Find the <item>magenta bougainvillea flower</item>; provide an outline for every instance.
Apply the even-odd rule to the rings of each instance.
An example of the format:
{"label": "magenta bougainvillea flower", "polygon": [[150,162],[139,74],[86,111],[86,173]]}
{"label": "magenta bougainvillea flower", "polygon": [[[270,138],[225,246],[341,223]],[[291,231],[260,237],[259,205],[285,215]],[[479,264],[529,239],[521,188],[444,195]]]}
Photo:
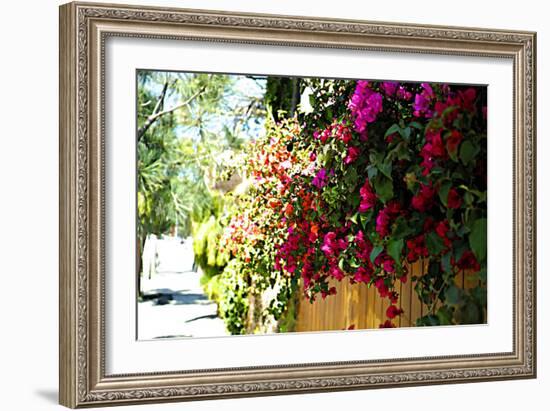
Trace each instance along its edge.
{"label": "magenta bougainvillea flower", "polygon": [[[267,140],[260,159],[250,167],[257,191],[250,204],[267,204],[274,223],[266,228],[265,238],[274,237],[273,241],[258,242],[257,249],[273,250],[273,265],[268,267],[250,266],[248,272],[267,271],[266,276],[280,275],[299,280],[305,296],[313,301],[319,294],[325,299],[336,292],[335,281],[360,283],[376,289],[379,296],[390,303],[380,327],[395,327],[393,320],[404,313],[399,304],[399,283],[408,281],[410,265],[420,261],[431,278],[424,283],[411,276],[416,291],[427,300],[436,300],[445,295],[438,277],[445,271],[446,281],[459,271],[480,272],[486,265],[485,250],[474,249],[478,244],[469,237],[473,231],[464,218],[467,208],[477,218],[486,218],[486,126],[484,114],[485,97],[480,88],[431,83],[403,83],[392,81],[351,81],[337,80],[328,87],[319,84],[318,102],[312,101],[313,113],[298,116],[299,126],[285,132],[284,145],[276,138]],[[261,235],[256,232],[262,223],[244,225],[237,240],[251,243]],[[438,321],[434,312],[430,321]]]}
{"label": "magenta bougainvillea flower", "polygon": [[377,199],[376,195],[373,191],[368,179],[366,179],[365,183],[360,189],[359,194],[360,192],[360,203],[358,211],[361,213],[363,213],[375,206]]}
{"label": "magenta bougainvillea flower", "polygon": [[459,260],[456,265],[459,269],[472,270],[475,272],[479,271],[481,268],[479,263],[476,258],[474,254],[471,250],[466,250],[463,254]]}
{"label": "magenta bougainvillea flower", "polygon": [[462,200],[458,192],[455,188],[451,188],[448,193],[447,202],[447,206],[452,209],[456,209],[460,207],[462,203]]}
{"label": "magenta bougainvillea flower", "polygon": [[412,93],[403,86],[401,85],[397,88],[397,92],[396,94],[398,99],[403,100],[410,100],[412,97]]}
{"label": "magenta bougainvillea flower", "polygon": [[423,175],[428,175],[434,166],[437,159],[446,159],[447,153],[440,135],[441,130],[434,130],[430,129],[426,131],[426,144],[422,148],[420,154],[423,159],[422,163],[420,164],[423,168]]}
{"label": "magenta bougainvillea flower", "polygon": [[424,257],[429,257],[429,252],[426,246],[425,241],[425,236],[422,234],[407,240],[407,250],[408,248],[407,260],[411,263],[418,261],[419,258]]}
{"label": "magenta bougainvillea flower", "polygon": [[417,194],[413,196],[411,205],[415,209],[421,212],[424,212],[430,208],[433,204],[433,200],[435,193],[435,189],[430,185],[421,184],[420,189]]}
{"label": "magenta bougainvillea flower", "polygon": [[390,319],[392,319],[400,315],[404,312],[401,308],[399,308],[394,305],[390,305],[387,309],[386,312],[386,316]]}
{"label": "magenta bougainvillea flower", "polygon": [[396,82],[382,82],[381,85],[381,87],[384,92],[387,96],[393,96],[395,93],[397,89],[399,84]]}
{"label": "magenta bougainvillea flower", "polygon": [[352,114],[355,118],[354,122],[355,130],[360,133],[365,133],[367,128],[367,124],[375,121],[378,114],[382,112],[382,102],[383,100],[381,94],[374,91],[369,87],[370,83],[367,81],[358,81],[353,95],[348,106]]}
{"label": "magenta bougainvillea flower", "polygon": [[421,83],[422,91],[415,95],[415,99],[413,107],[414,109],[413,116],[420,117],[431,118],[433,114],[433,110],[431,108],[431,104],[435,96],[432,87],[427,83]]}
{"label": "magenta bougainvillea flower", "polygon": [[348,165],[354,162],[359,156],[360,152],[360,148],[354,146],[350,146],[349,148],[348,146],[347,154],[344,160],[344,164]]}
{"label": "magenta bougainvillea flower", "polygon": [[321,168],[313,179],[312,184],[319,189],[323,188],[327,183],[328,179],[328,175],[326,170],[323,168]]}
{"label": "magenta bougainvillea flower", "polygon": [[457,130],[453,129],[449,135],[446,140],[446,147],[449,154],[452,155],[456,154],[459,146],[462,141],[463,137],[462,133],[461,133]]}
{"label": "magenta bougainvillea flower", "polygon": [[382,237],[389,235],[390,230],[390,224],[395,220],[397,216],[401,214],[401,204],[397,201],[390,201],[378,214],[376,218],[376,232]]}

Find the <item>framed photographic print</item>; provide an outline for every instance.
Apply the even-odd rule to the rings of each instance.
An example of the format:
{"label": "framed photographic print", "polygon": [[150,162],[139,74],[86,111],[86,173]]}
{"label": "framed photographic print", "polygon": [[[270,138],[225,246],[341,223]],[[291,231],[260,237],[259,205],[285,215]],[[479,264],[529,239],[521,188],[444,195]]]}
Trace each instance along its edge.
{"label": "framed photographic print", "polygon": [[535,237],[536,35],[531,32],[428,26],[70,2],[60,7],[60,403],[70,408],[174,400],[186,400],[536,377]]}

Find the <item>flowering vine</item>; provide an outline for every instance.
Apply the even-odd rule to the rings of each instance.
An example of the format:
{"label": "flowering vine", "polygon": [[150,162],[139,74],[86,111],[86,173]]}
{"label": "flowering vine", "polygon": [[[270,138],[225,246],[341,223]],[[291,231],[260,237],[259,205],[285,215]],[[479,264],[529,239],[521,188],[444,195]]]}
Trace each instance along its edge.
{"label": "flowering vine", "polygon": [[[272,278],[285,278],[286,287],[279,287],[279,296],[274,305],[282,313],[299,281],[306,296],[312,301],[318,297],[325,298],[336,293],[335,280],[367,284],[390,302],[382,327],[395,327],[393,320],[404,313],[398,305],[398,283],[414,280],[417,296],[430,308],[428,313],[417,321],[417,325],[478,323],[486,321],[486,98],[482,87],[449,86],[445,84],[334,80],[309,80],[311,111],[274,128],[278,131],[267,139],[255,143],[245,171],[255,182],[249,200],[242,200],[226,232],[223,243],[258,278],[250,280],[248,284],[269,284]],[[455,287],[455,277],[463,269],[480,284],[469,291]],[[418,278],[409,278],[408,265],[421,259],[427,262],[427,271]]]}

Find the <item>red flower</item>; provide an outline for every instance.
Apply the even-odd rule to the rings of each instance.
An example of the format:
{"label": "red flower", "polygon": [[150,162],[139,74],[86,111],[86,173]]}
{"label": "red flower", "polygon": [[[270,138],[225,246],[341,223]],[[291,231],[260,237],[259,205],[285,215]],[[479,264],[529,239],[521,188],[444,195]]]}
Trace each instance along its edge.
{"label": "red flower", "polygon": [[385,322],[379,325],[379,328],[393,328],[397,327],[389,320],[386,320]]}
{"label": "red flower", "polygon": [[385,272],[390,273],[396,272],[395,271],[394,260],[390,257],[389,256],[383,260],[382,266]]}
{"label": "red flower", "polygon": [[330,270],[330,275],[337,280],[340,281],[344,278],[345,275],[339,267],[335,266],[332,266]]}
{"label": "red flower", "polygon": [[447,137],[446,143],[446,147],[449,154],[453,154],[457,152],[458,147],[460,144],[462,140],[462,134],[458,131],[453,129],[450,136]]}
{"label": "red flower", "polygon": [[330,287],[328,291],[322,290],[321,291],[322,299],[326,299],[325,298],[330,295],[335,295],[336,293],[336,288],[334,287]]}
{"label": "red flower", "polygon": [[401,308],[399,308],[394,305],[390,305],[387,309],[386,312],[386,316],[390,319],[392,319],[400,315],[404,312]]}
{"label": "red flower", "polygon": [[294,208],[291,203],[287,204],[284,211],[284,215],[288,217],[290,217],[294,211]]}
{"label": "red flower", "polygon": [[368,179],[366,179],[365,183],[360,189],[360,195],[361,199],[358,211],[362,213],[367,211],[371,208],[376,204],[377,197],[371,188],[370,183]]}
{"label": "red flower", "polygon": [[381,236],[379,237],[384,237],[388,235],[389,234],[390,216],[385,207],[384,209],[383,209],[379,212],[377,217],[376,218],[376,232]]}
{"label": "red flower", "polygon": [[[454,121],[458,116],[459,112],[454,102],[449,98],[448,98],[446,102],[436,102],[435,106],[435,110],[438,116],[442,117],[445,127],[450,127]],[[442,116],[444,111],[450,107],[454,108],[446,112],[444,118]]]}
{"label": "red flower", "polygon": [[474,105],[477,94],[476,89],[470,87],[470,88],[467,89],[463,91],[459,91],[459,95],[461,100],[461,107],[469,111],[473,111],[474,109]]}
{"label": "red flower", "polygon": [[407,255],[407,260],[411,263],[417,261],[421,257],[428,257],[429,252],[425,244],[425,239],[424,235],[420,235],[416,237],[408,240],[407,241],[407,248],[409,251]]}
{"label": "red flower", "polygon": [[435,194],[435,190],[431,185],[427,185],[421,184],[421,187],[419,191],[412,199],[412,207],[421,212],[427,211],[433,204],[433,198]]}
{"label": "red flower", "polygon": [[356,272],[353,278],[355,280],[354,281],[358,282],[369,283],[371,279],[371,276],[367,268],[363,267],[359,267]]}
{"label": "red flower", "polygon": [[472,251],[468,250],[464,252],[459,260],[456,265],[459,269],[472,270],[476,272],[480,271],[481,267],[475,256]]}
{"label": "red flower", "polygon": [[376,279],[374,284],[377,289],[379,293],[380,297],[387,297],[389,293],[388,287],[385,285],[384,278],[380,277]]}
{"label": "red flower", "polygon": [[354,146],[350,146],[349,148],[348,146],[347,154],[344,160],[344,164],[348,165],[354,162],[358,157],[360,153],[360,149],[359,148]]}
{"label": "red flower", "polygon": [[456,189],[452,188],[451,188],[448,193],[447,200],[447,204],[448,208],[455,209],[459,208],[462,204],[462,200]]}
{"label": "red flower", "polygon": [[423,175],[428,175],[435,163],[435,160],[439,158],[446,158],[446,153],[445,148],[443,144],[439,130],[428,129],[426,132],[426,143],[423,147],[420,154],[423,159],[421,166],[424,167]]}
{"label": "red flower", "polygon": [[396,201],[391,201],[379,212],[376,218],[376,232],[382,237],[389,235],[389,228],[392,220],[396,218],[400,213],[400,204]]}
{"label": "red flower", "polygon": [[346,144],[347,144],[351,141],[352,137],[351,131],[346,127],[340,124],[336,128],[336,136]]}
{"label": "red flower", "polygon": [[438,236],[443,239],[445,246],[449,247],[451,245],[451,241],[448,237],[448,233],[450,230],[449,224],[447,220],[442,220],[444,221],[439,222],[436,227],[435,230]]}

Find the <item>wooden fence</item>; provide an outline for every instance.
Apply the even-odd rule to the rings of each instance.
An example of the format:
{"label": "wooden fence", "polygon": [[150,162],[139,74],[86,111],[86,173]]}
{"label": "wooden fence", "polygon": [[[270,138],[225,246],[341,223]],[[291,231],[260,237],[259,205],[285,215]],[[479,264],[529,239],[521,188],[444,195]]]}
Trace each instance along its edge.
{"label": "wooden fence", "polygon": [[[385,313],[390,303],[387,298],[380,298],[375,287],[368,287],[364,284],[350,284],[346,279],[339,282],[333,281],[337,291],[336,295],[327,296],[324,300],[319,296],[313,304],[302,296],[298,303],[298,312],[295,332],[309,331],[342,330],[352,326],[356,329],[376,328],[387,319]],[[414,326],[417,319],[428,313],[428,307],[420,301],[414,289],[415,283],[409,280],[413,276],[420,277],[427,269],[427,262],[420,261],[409,266],[408,281],[403,284],[399,281],[396,290],[399,294],[399,299],[396,305],[403,309],[404,313],[392,321],[398,327],[407,327]],[[475,287],[478,283],[462,272],[456,278],[457,287],[467,289]]]}

